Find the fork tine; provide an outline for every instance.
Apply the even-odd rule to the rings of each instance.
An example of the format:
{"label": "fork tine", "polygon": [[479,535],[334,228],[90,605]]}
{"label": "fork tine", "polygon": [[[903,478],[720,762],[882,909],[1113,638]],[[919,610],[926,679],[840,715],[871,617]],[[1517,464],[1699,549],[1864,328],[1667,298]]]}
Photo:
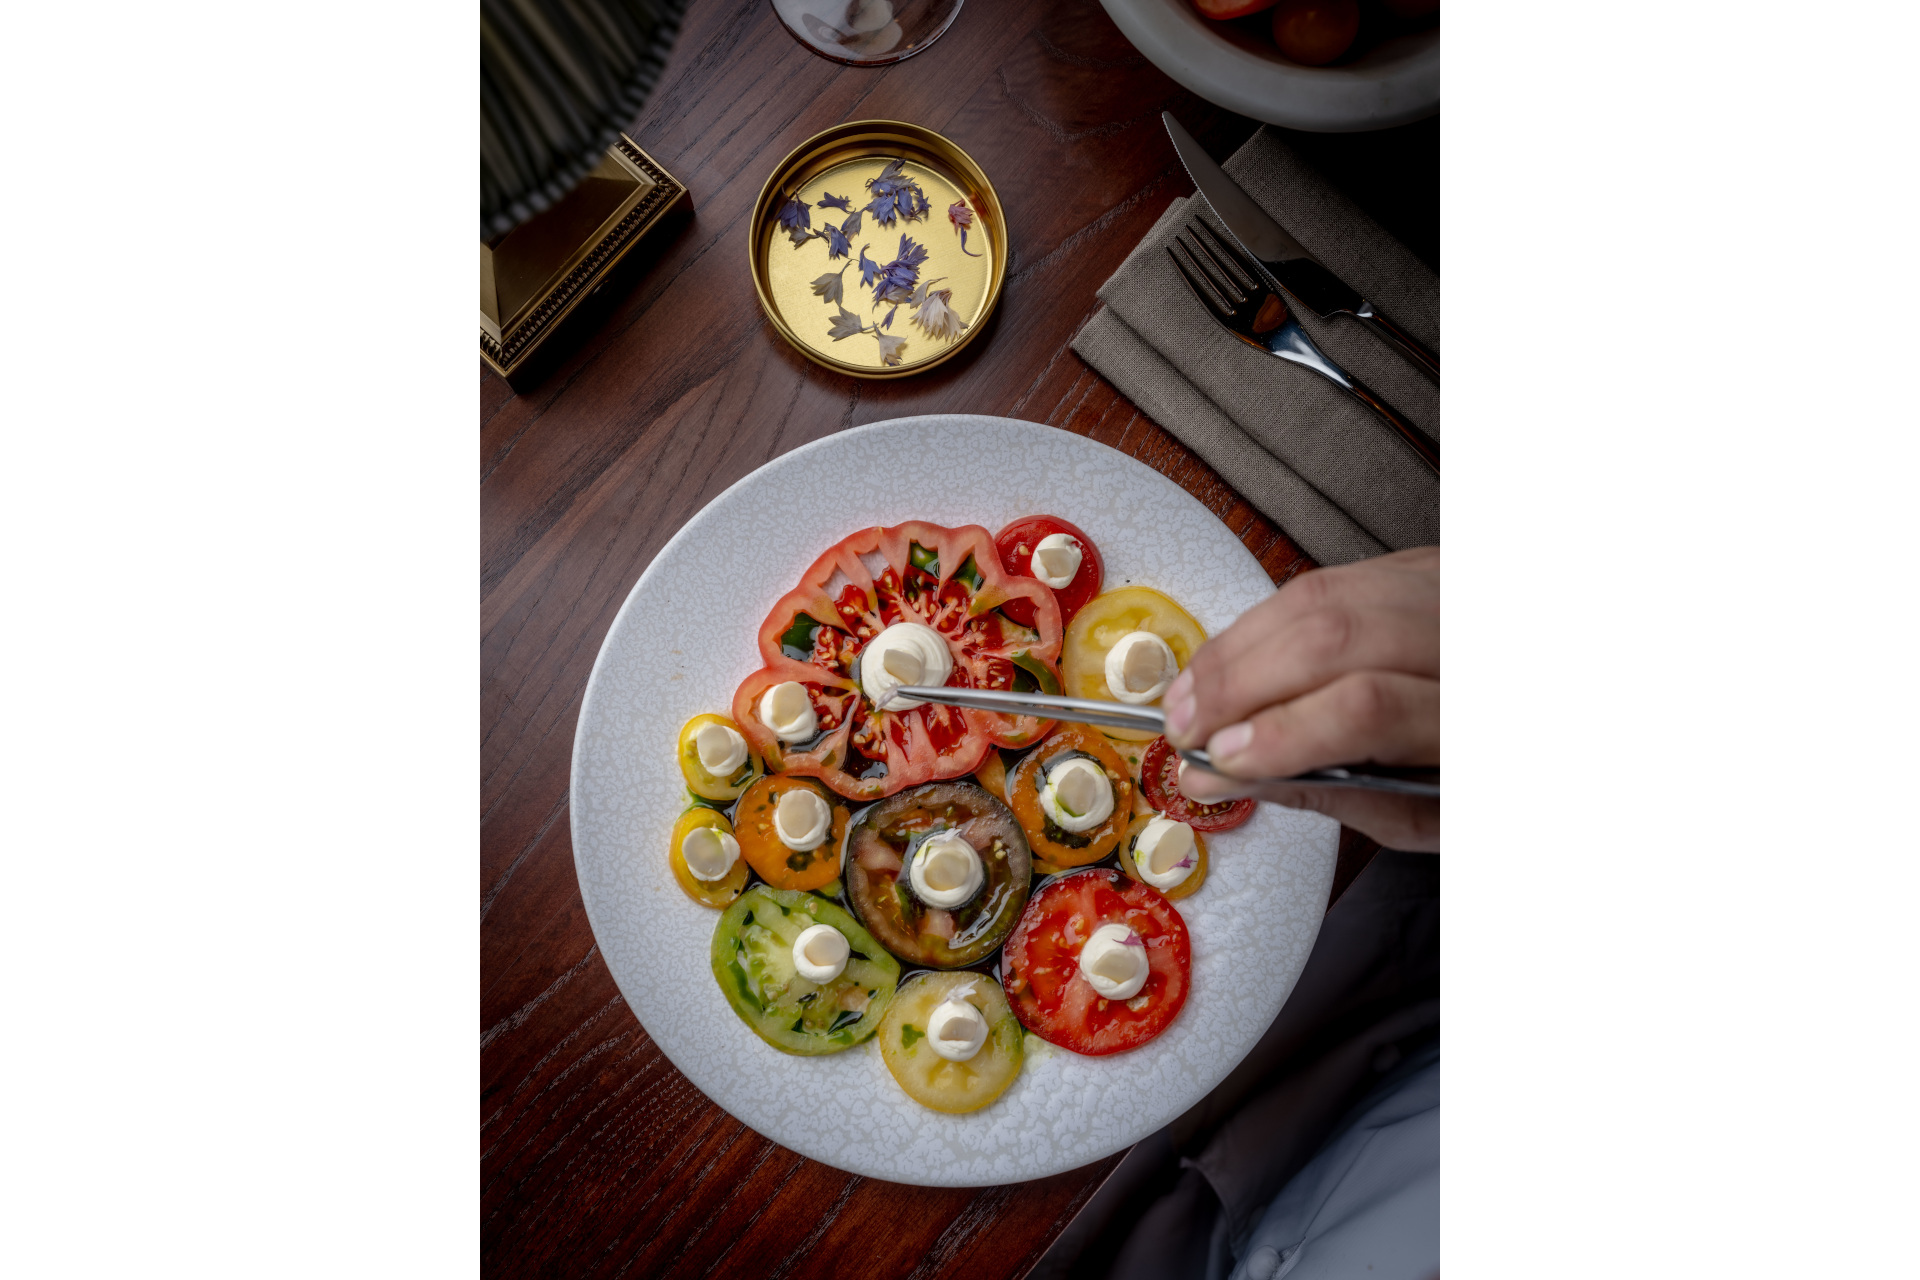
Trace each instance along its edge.
{"label": "fork tine", "polygon": [[1245,294],[1232,274],[1223,269],[1189,230],[1183,235],[1176,235],[1175,240],[1187,253],[1191,262],[1206,278],[1220,297],[1228,302],[1229,310],[1236,311],[1246,302]]}
{"label": "fork tine", "polygon": [[1168,246],[1166,251],[1196,297],[1207,309],[1224,318],[1232,312],[1231,305],[1224,305],[1211,288],[1203,286],[1194,269],[1190,269],[1175,250],[1174,244],[1184,249],[1184,243],[1176,236],[1173,245]]}
{"label": "fork tine", "polygon": [[[1195,218],[1190,225],[1206,232],[1206,238],[1219,248],[1218,254],[1195,233],[1194,239],[1209,255],[1217,266],[1247,294],[1265,291],[1260,275],[1256,272],[1252,263],[1244,257],[1238,247],[1229,245],[1205,221]],[[1224,259],[1230,259],[1239,272],[1235,274]]]}

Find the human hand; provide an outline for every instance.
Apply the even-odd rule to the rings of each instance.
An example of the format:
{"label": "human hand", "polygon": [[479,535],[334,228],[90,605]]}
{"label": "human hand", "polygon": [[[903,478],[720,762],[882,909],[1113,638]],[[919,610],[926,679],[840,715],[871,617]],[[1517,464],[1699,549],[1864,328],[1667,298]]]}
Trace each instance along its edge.
{"label": "human hand", "polygon": [[[1302,574],[1201,647],[1164,697],[1168,739],[1177,748],[1205,747],[1221,777],[1182,765],[1179,789],[1194,801],[1211,802],[1246,793],[1232,780],[1286,777],[1319,768],[1368,762],[1408,766],[1439,765],[1439,550],[1428,546]],[[1305,785],[1273,796],[1283,803],[1324,813],[1388,846],[1405,850],[1439,850],[1438,800]]]}

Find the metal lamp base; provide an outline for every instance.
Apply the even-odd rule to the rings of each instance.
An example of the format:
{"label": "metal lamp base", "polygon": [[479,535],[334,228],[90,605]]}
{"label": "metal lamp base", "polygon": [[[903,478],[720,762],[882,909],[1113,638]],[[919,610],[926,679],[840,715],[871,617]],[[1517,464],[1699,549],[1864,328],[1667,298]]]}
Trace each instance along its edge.
{"label": "metal lamp base", "polygon": [[569,195],[498,239],[481,243],[481,355],[491,369],[510,380],[525,372],[569,316],[608,279],[636,245],[679,212],[692,209],[688,189],[659,166],[624,133]]}

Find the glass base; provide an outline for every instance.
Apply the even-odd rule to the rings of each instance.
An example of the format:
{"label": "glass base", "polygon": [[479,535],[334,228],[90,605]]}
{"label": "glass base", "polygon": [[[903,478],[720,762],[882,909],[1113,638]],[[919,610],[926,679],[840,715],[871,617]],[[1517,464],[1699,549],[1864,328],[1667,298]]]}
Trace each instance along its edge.
{"label": "glass base", "polygon": [[851,66],[884,66],[923,52],[949,28],[965,0],[770,0],[776,14],[794,38],[816,55]]}

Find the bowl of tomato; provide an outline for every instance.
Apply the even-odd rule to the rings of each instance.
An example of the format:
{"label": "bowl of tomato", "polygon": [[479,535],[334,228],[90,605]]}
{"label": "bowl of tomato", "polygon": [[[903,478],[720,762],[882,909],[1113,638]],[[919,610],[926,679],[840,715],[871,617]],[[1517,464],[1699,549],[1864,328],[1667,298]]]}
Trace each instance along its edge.
{"label": "bowl of tomato", "polygon": [[1354,132],[1388,128],[1422,119],[1438,111],[1440,56],[1437,0],[1100,0],[1128,40],[1163,72],[1207,101],[1267,123],[1310,132]]}

